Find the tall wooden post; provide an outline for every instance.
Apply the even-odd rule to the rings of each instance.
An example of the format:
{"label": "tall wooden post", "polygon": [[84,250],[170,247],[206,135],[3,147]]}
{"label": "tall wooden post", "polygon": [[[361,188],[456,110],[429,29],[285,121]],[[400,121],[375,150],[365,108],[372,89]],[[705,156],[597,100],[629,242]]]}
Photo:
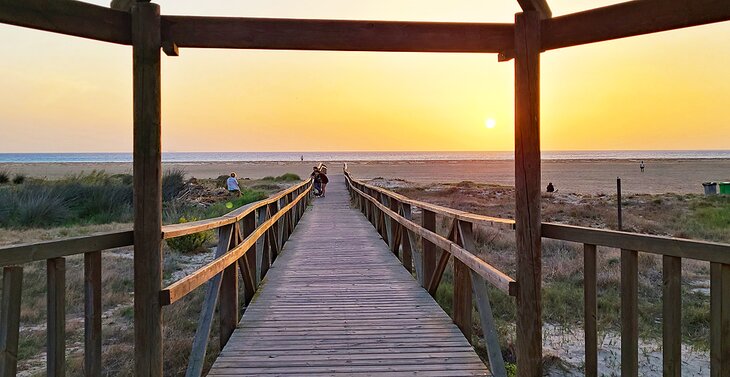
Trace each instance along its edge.
{"label": "tall wooden post", "polygon": [[540,14],[534,10],[516,14],[515,21],[515,170],[516,212],[517,280],[518,284],[517,305],[517,368],[519,377],[533,377],[542,376],[541,361],[542,357],[541,284],[541,227],[540,204],[541,171],[539,113],[539,65],[540,43]]}
{"label": "tall wooden post", "polygon": [[133,169],[134,177],[134,283],[135,375],[148,377],[162,376],[162,315],[159,297],[162,279],[161,226],[162,197],[161,192],[161,104],[160,51],[161,46],[159,5],[139,1],[132,9],[134,136]]}

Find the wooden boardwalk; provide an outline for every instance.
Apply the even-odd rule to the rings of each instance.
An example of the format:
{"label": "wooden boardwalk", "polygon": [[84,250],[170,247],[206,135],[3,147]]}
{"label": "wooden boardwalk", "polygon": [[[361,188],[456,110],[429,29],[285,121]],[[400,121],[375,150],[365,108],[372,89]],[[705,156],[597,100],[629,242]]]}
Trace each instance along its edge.
{"label": "wooden boardwalk", "polygon": [[362,214],[350,207],[348,194],[340,177],[332,177],[327,197],[316,199],[313,206],[304,216],[267,275],[258,294],[244,313],[242,320],[209,372],[210,376],[229,375],[388,375],[451,376],[488,375],[488,370],[450,318],[404,268]]}

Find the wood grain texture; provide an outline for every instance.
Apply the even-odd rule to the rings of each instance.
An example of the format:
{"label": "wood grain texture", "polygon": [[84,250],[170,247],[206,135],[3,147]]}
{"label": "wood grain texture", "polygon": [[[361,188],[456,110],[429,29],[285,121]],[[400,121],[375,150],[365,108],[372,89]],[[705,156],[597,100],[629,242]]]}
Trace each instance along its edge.
{"label": "wood grain texture", "polygon": [[638,377],[638,252],[631,250],[621,249],[621,256],[621,354],[621,375],[627,377]]}
{"label": "wood grain texture", "polygon": [[310,50],[360,51],[449,52],[497,52],[511,49],[513,41],[511,24],[415,22],[330,20],[211,17],[165,16],[163,20],[163,40],[173,42],[180,47],[211,48]]}
{"label": "wood grain texture", "polygon": [[46,356],[47,364],[47,376],[65,376],[66,336],[65,331],[66,273],[66,264],[64,258],[56,258],[47,260],[47,352]]}
{"label": "wood grain texture", "polygon": [[584,244],[584,321],[585,343],[585,373],[586,377],[597,377],[598,359],[597,308],[597,249],[596,245]]}
{"label": "wood grain texture", "polygon": [[730,20],[730,3],[726,0],[635,0],[544,20],[542,24],[542,49],[547,50],[652,33],[724,21]]}
{"label": "wood grain texture", "polygon": [[129,13],[116,10],[79,1],[61,0],[1,0],[0,5],[0,23],[4,23],[14,25],[92,39],[108,42],[129,45],[132,39],[131,32],[131,19]]}
{"label": "wood grain texture", "polygon": [[21,302],[23,272],[23,268],[18,266],[3,267],[3,280],[2,299],[0,307],[0,376],[5,377],[12,377],[16,376],[17,364]]}
{"label": "wood grain texture", "polygon": [[[437,263],[438,251],[436,247],[431,241],[424,237],[422,237],[421,243],[422,265],[421,270],[423,277],[422,284],[427,290],[431,291],[430,287],[433,286],[431,282],[436,271]],[[435,213],[426,209],[422,209],[421,222],[421,228],[436,233],[436,226]]]}
{"label": "wood grain texture", "polygon": [[133,231],[122,231],[118,232],[101,233],[87,236],[74,237],[55,241],[35,242],[37,243],[8,246],[0,248],[0,266],[18,265],[55,258],[108,249],[133,245]]}
{"label": "wood grain texture", "polygon": [[[238,262],[230,265],[223,270],[222,275],[219,297],[219,313],[220,317],[219,328],[219,335],[220,347],[223,348],[234,331],[239,320],[239,289]],[[226,252],[231,249],[235,248],[242,240],[239,233],[239,223],[235,223],[231,225],[232,228],[230,240],[225,247]],[[245,255],[237,260],[240,262],[249,256]],[[223,237],[219,237],[219,243],[225,238],[226,234],[223,234]]]}
{"label": "wood grain texture", "polygon": [[663,376],[668,377],[681,377],[681,308],[682,304],[681,293],[681,258],[667,256],[663,256],[663,263],[662,278],[663,294],[662,298],[663,304]]}
{"label": "wood grain texture", "polygon": [[578,226],[550,223],[542,223],[542,237],[623,249],[636,250],[655,254],[672,256],[691,259],[730,264],[730,245],[721,243],[683,239],[663,236],[649,235],[601,229],[596,229]]}
{"label": "wood grain texture", "polygon": [[725,376],[730,368],[730,265],[717,263],[711,263],[710,272],[711,287],[710,300],[711,321],[710,324],[710,373],[711,377],[716,377]]}
{"label": "wood grain texture", "polygon": [[541,264],[541,218],[540,214],[541,190],[540,119],[540,14],[535,11],[527,11],[515,16],[515,193],[516,199],[515,216],[516,226],[515,230],[517,254],[517,324],[516,335],[518,377],[534,377],[542,375]]}
{"label": "wood grain texture", "polygon": [[135,342],[135,375],[139,377],[161,377],[163,364],[162,345],[162,315],[159,294],[162,281],[162,244],[161,136],[160,13],[159,5],[139,2],[132,9],[133,73],[133,111],[134,129],[133,133],[134,219],[134,320]]}
{"label": "wood grain texture", "polygon": [[456,326],[410,275],[363,216],[350,206],[344,186],[335,184],[337,177],[333,175],[326,198],[316,198],[312,207],[301,220],[266,277],[261,289],[244,313],[242,320],[210,371],[209,376],[237,374],[254,375],[308,375],[342,373],[349,375],[487,375],[488,371]]}
{"label": "wood grain texture", "polygon": [[85,341],[84,356],[84,371],[86,377],[101,376],[102,372],[102,304],[101,298],[102,282],[102,253],[99,251],[84,254],[84,289],[85,293],[84,308],[84,337]]}

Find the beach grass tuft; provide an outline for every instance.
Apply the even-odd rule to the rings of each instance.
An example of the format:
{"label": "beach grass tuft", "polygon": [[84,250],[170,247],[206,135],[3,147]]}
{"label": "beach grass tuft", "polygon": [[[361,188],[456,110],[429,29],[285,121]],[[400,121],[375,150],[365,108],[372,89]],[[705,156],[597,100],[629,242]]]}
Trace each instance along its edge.
{"label": "beach grass tuft", "polygon": [[10,181],[11,173],[6,170],[0,170],[0,184],[5,184],[9,182]]}

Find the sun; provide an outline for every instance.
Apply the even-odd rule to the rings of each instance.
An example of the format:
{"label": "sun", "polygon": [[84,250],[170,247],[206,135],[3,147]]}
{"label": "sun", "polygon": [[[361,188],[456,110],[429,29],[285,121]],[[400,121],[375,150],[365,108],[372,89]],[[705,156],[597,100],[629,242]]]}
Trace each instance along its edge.
{"label": "sun", "polygon": [[487,118],[485,122],[485,127],[489,129],[493,129],[496,125],[496,120],[492,118]]}

